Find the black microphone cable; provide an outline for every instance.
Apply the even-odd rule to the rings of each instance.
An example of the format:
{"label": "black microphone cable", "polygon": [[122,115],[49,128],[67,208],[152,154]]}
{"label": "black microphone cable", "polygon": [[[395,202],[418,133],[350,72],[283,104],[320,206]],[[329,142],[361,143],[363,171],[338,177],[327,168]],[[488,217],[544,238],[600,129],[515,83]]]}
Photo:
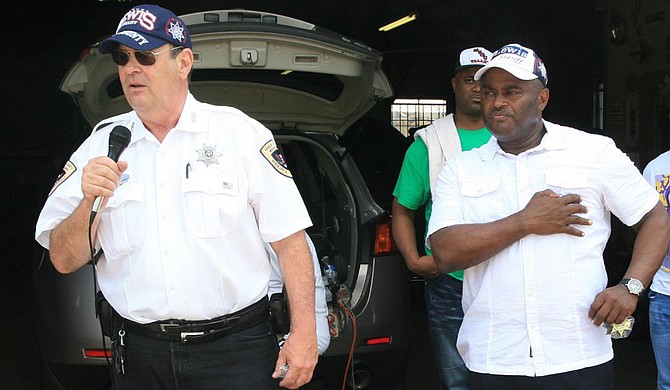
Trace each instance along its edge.
{"label": "black microphone cable", "polygon": [[[93,281],[94,303],[96,316],[100,325],[102,340],[102,349],[109,371],[111,383],[111,389],[115,388],[113,368],[106,344],[106,338],[103,325],[100,316],[100,306],[98,300],[98,295],[97,274],[96,270],[98,257],[96,258],[95,248],[93,243],[92,228],[95,215],[92,215],[88,225],[88,239],[90,256],[93,276]],[[102,255],[102,249],[99,253]],[[109,351],[111,354],[111,349]]]}
{"label": "black microphone cable", "polygon": [[[102,348],[110,373],[110,377],[112,388],[115,388],[114,381],[114,369],[107,351],[104,327],[101,318],[100,305],[105,304],[109,305],[109,303],[101,301],[104,296],[101,291],[101,298],[99,303],[98,298],[97,274],[96,270],[98,257],[96,258],[92,228],[95,218],[101,207],[104,197],[99,196],[95,198],[89,219],[88,230],[88,240],[93,276],[94,303],[96,316],[99,320],[102,338]],[[115,162],[117,162],[121,154],[129,144],[132,135],[131,131],[127,127],[120,125],[116,125],[109,134],[107,157],[111,158]],[[109,315],[109,323],[113,328],[113,310],[110,305]],[[102,248],[98,254],[102,256]],[[110,353],[112,352],[110,347]]]}

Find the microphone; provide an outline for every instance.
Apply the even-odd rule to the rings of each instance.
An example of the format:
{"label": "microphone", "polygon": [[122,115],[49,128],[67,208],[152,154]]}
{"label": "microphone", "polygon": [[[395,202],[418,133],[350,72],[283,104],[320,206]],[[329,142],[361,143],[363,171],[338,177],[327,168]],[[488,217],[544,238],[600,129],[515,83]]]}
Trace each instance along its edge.
{"label": "microphone", "polygon": [[[126,127],[118,124],[111,132],[109,136],[108,151],[107,157],[111,158],[113,161],[117,162],[121,154],[129,144],[131,137],[131,131]],[[91,213],[90,222],[92,223],[101,206],[104,196],[97,196],[94,202]]]}

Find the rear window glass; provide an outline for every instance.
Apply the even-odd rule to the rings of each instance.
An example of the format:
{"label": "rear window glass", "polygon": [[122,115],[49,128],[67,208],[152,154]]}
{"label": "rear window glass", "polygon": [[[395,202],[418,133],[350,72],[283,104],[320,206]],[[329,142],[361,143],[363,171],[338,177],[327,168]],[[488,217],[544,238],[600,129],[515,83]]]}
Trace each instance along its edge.
{"label": "rear window glass", "polygon": [[[276,70],[242,69],[194,69],[191,78],[193,82],[202,81],[231,81],[264,84],[283,87],[311,94],[330,101],[336,101],[341,94],[344,88],[343,82],[333,75],[293,71],[285,74]],[[107,88],[107,93],[110,98],[114,98],[122,95],[123,93],[118,76]]]}

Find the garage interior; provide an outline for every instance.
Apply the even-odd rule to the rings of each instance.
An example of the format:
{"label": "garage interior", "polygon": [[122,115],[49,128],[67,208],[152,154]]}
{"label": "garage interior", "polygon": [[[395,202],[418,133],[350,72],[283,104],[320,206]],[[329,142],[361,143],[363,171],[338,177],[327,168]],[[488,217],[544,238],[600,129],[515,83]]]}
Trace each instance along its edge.
{"label": "garage interior", "polygon": [[[483,46],[492,51],[507,43],[515,42],[535,49],[547,65],[551,98],[544,117],[551,121],[610,136],[641,167],[658,154],[670,148],[670,122],[667,116],[668,106],[658,92],[658,86],[670,69],[669,2],[656,0],[570,0],[558,1],[516,0],[503,3],[490,0],[362,0],[355,2],[329,1],[230,0],[154,1],[180,15],[208,9],[244,8],[282,14],[304,20],[365,43],[384,54],[383,67],[395,91],[395,98],[451,100],[450,81],[454,59],[462,47]],[[85,135],[71,131],[79,119],[71,100],[59,90],[60,80],[85,47],[114,30],[121,16],[138,1],[73,0],[68,2],[28,1],[11,3],[6,10],[6,53],[2,125],[6,137],[0,146],[3,185],[0,194],[0,213],[3,225],[0,295],[6,297],[7,309],[0,330],[10,350],[0,354],[0,389],[39,389],[38,350],[32,328],[34,320],[31,272],[34,262],[39,260],[40,249],[33,239],[35,221],[47,193],[64,162]],[[655,368],[646,323],[640,320],[632,337],[616,342],[617,390],[634,384],[637,389],[655,389]],[[409,360],[406,389],[434,389],[437,383],[425,332],[418,331],[409,352],[427,356]],[[631,232],[615,229],[609,247],[612,258],[611,274],[617,276],[630,251]],[[415,298],[416,329],[425,328],[420,285]],[[378,31],[381,26],[407,15],[415,15],[417,19],[389,31]],[[375,109],[375,115],[386,120],[392,100]],[[647,309],[643,301],[637,311]]]}

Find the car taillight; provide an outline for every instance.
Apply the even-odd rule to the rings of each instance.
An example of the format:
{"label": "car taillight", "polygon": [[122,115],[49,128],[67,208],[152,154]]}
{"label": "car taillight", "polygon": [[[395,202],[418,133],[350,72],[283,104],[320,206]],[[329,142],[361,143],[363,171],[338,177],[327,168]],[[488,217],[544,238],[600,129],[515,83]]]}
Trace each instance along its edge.
{"label": "car taillight", "polygon": [[397,251],[397,246],[393,239],[391,225],[391,217],[389,216],[380,221],[376,225],[375,247],[374,254],[377,255],[389,254],[396,251]]}
{"label": "car taillight", "polygon": [[373,345],[390,344],[391,342],[391,337],[389,336],[384,336],[386,337],[382,337],[370,338],[365,341],[366,346],[367,345]]}
{"label": "car taillight", "polygon": [[84,354],[86,358],[99,358],[112,357],[112,354],[110,350],[96,349],[84,349]]}

